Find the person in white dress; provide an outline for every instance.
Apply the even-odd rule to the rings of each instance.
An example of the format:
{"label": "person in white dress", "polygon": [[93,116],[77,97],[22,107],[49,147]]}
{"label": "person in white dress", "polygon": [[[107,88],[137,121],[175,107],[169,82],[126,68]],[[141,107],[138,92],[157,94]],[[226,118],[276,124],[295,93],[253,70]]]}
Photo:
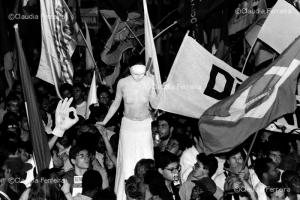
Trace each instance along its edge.
{"label": "person in white dress", "polygon": [[126,200],[125,187],[125,180],[134,174],[134,168],[137,162],[142,158],[149,159],[153,159],[153,142],[151,128],[151,123],[152,121],[149,102],[152,107],[156,107],[158,100],[158,95],[156,94],[154,81],[151,77],[145,76],[146,69],[145,65],[137,64],[130,67],[130,73],[132,74],[118,81],[115,99],[110,107],[106,116],[102,122],[97,122],[97,124],[104,125],[109,121],[118,109],[123,98],[124,102],[124,115],[121,124],[117,160],[115,186],[115,191],[118,200]]}

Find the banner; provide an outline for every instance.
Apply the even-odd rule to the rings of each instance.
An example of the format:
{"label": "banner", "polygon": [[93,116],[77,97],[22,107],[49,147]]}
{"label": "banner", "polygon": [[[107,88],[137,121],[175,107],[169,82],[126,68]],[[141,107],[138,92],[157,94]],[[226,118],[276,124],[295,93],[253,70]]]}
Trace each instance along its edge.
{"label": "banner", "polygon": [[216,153],[222,153],[231,150],[246,140],[249,136],[263,128],[267,127],[270,123],[288,113],[293,113],[296,108],[296,95],[297,81],[300,71],[300,36],[288,49],[281,54],[279,58],[274,61],[271,65],[248,78],[232,96],[226,98],[210,107],[201,117],[199,121],[199,128],[204,147],[205,154]]}
{"label": "banner", "polygon": [[71,57],[76,47],[77,43],[77,37],[79,33],[79,28],[72,14],[64,1],[65,0],[58,0],[48,1],[40,0],[41,16],[42,38],[42,47],[40,61],[38,71],[36,76],[41,79],[51,84],[55,85],[58,95],[59,93],[58,88],[60,84],[66,82],[72,84],[73,70],[73,66],[71,61]]}
{"label": "banner", "polygon": [[156,90],[157,88],[158,90],[162,88],[161,82],[161,78],[160,73],[158,62],[156,50],[153,37],[152,28],[149,16],[148,11],[146,0],[143,0],[144,14],[144,21],[145,41],[145,58],[147,67],[149,67],[148,72],[152,75],[154,76]]}
{"label": "banner", "polygon": [[262,27],[258,35],[259,40],[260,39],[280,54],[300,35],[300,14],[298,10],[290,4],[284,0],[278,0],[272,9]]}
{"label": "banner", "polygon": [[202,115],[204,111],[217,102],[222,99],[233,94],[236,89],[247,77],[210,53],[195,40],[189,36],[186,35],[176,56],[175,60],[163,89],[161,99],[158,108],[165,111],[194,118],[198,118]]}
{"label": "banner", "polygon": [[32,141],[34,157],[36,162],[38,172],[42,171],[41,170],[49,168],[51,158],[51,154],[49,149],[48,142],[45,132],[41,117],[40,115],[34,88],[25,56],[21,43],[17,25],[15,25],[15,34],[18,53],[18,58],[20,74],[25,103],[30,130],[31,140]]}

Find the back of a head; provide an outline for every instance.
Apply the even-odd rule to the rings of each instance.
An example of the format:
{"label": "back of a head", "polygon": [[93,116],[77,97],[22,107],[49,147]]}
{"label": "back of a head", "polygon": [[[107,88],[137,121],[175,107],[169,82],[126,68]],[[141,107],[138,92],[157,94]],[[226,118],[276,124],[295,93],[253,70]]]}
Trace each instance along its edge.
{"label": "back of a head", "polygon": [[155,168],[155,164],[153,159],[142,159],[138,161],[135,167],[134,172],[135,176],[136,176],[143,179],[144,177],[144,176],[148,170],[154,170]]}
{"label": "back of a head", "polygon": [[208,170],[209,172],[209,177],[212,177],[216,171],[218,167],[218,162],[214,155],[208,155],[208,156],[203,153],[201,153],[197,155],[197,160],[201,162],[204,166],[204,168]]}
{"label": "back of a head", "polygon": [[82,193],[85,193],[91,191],[96,191],[101,189],[102,187],[102,178],[99,172],[94,170],[89,170],[85,172],[82,179]]}
{"label": "back of a head", "polygon": [[133,175],[134,176],[129,177],[125,182],[125,192],[128,198],[133,199],[140,200],[144,199],[143,191],[142,187],[142,183],[143,184],[141,179]]}
{"label": "back of a head", "polygon": [[150,170],[146,172],[144,179],[144,184],[147,184],[149,188],[150,193],[153,195],[157,195],[161,197],[163,199],[170,199],[168,190],[166,186],[164,177],[156,170]]}

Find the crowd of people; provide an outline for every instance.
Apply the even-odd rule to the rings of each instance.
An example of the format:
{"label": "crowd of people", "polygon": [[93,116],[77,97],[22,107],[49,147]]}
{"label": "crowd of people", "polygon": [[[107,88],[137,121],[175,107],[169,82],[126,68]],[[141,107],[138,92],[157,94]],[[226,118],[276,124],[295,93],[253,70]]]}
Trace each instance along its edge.
{"label": "crowd of people", "polygon": [[[146,75],[146,67],[140,56],[131,53],[121,61],[122,69],[127,68],[119,77],[115,85],[100,84],[98,79],[97,96],[98,102],[87,107],[87,99],[93,70],[86,70],[77,58],[73,58],[74,70],[73,85],[66,83],[60,85],[59,90],[62,99],[58,98],[54,88],[41,80],[33,78],[40,112],[51,155],[49,168],[38,171],[34,157],[30,130],[20,81],[15,77],[12,87],[7,90],[1,88],[0,99],[0,199],[10,200],[51,200],[115,200],[229,200],[233,199],[264,200],[293,200],[300,199],[300,136],[272,132],[265,130],[260,130],[251,152],[248,151],[252,137],[227,153],[206,155],[199,131],[198,120],[153,109],[157,103],[159,92],[155,91],[154,81]],[[178,48],[178,41],[170,45],[170,41],[185,35],[179,26],[175,32],[169,32],[162,40],[168,41],[172,51]],[[101,64],[100,75],[108,75],[110,67]],[[164,53],[160,52],[160,63],[164,62],[169,63],[176,53],[164,60]],[[30,58],[28,53],[29,64],[36,65],[36,56]],[[86,118],[87,109],[91,110],[90,115]],[[33,75],[36,69],[30,65]],[[245,159],[248,152],[250,159]]]}

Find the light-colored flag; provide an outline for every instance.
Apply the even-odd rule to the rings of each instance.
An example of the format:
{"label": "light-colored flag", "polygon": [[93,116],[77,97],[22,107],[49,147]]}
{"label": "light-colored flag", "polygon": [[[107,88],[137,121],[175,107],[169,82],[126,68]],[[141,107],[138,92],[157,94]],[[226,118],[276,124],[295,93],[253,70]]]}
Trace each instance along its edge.
{"label": "light-colored flag", "polygon": [[268,126],[271,122],[288,113],[293,113],[296,108],[296,93],[297,81],[300,71],[300,36],[288,47],[271,65],[248,78],[233,95],[215,104],[207,110],[201,117],[199,121],[199,128],[203,141],[205,154],[226,152],[231,150],[246,140],[252,134]]}
{"label": "light-colored flag", "polygon": [[262,27],[257,37],[267,44],[280,54],[300,35],[300,14],[298,10],[286,1],[282,0],[278,0],[272,9]]}
{"label": "light-colored flag", "polygon": [[148,68],[148,74],[154,76],[155,84],[156,89],[160,90],[162,88],[160,72],[158,62],[157,55],[156,51],[153,37],[152,28],[148,12],[147,4],[146,0],[143,0],[144,14],[144,21],[145,41],[145,62]]}
{"label": "light-colored flag", "polygon": [[256,22],[250,26],[245,34],[245,38],[246,42],[250,45],[251,48],[254,44],[255,45],[252,52],[255,56],[255,60],[254,62],[255,66],[257,66],[266,61],[271,59],[275,57],[276,52],[274,52],[261,41],[257,39],[258,34],[265,21],[267,17],[267,15],[262,15]]}
{"label": "light-colored flag", "polygon": [[90,50],[92,54],[92,47],[90,37],[89,30],[87,25],[85,21],[84,25],[85,23],[86,36],[86,40],[87,44],[85,45],[87,45],[86,50],[86,54],[85,52],[86,58],[85,56],[86,60],[86,70],[89,70],[95,68],[93,61],[92,55],[90,54],[89,50]]}
{"label": "light-colored flag", "polygon": [[98,103],[97,96],[97,91],[96,78],[96,74],[94,70],[92,81],[90,87],[89,93],[88,95],[86,112],[85,119],[88,119],[90,114],[90,110],[89,107],[90,105]]}
{"label": "light-colored flag", "polygon": [[36,76],[41,79],[51,84],[55,85],[58,95],[59,93],[58,88],[60,84],[66,82],[72,84],[73,70],[72,62],[71,61],[71,57],[76,47],[77,41],[77,37],[79,32],[79,28],[73,16],[64,0],[56,0],[48,1],[40,0],[41,18],[42,40],[42,45],[41,56],[38,71]]}
{"label": "light-colored flag", "polygon": [[210,53],[191,37],[186,35],[177,54],[173,65],[161,94],[160,104],[159,102],[158,108],[165,111],[194,118],[199,118],[205,110],[220,100],[232,94],[240,83],[244,81],[247,77]]}

